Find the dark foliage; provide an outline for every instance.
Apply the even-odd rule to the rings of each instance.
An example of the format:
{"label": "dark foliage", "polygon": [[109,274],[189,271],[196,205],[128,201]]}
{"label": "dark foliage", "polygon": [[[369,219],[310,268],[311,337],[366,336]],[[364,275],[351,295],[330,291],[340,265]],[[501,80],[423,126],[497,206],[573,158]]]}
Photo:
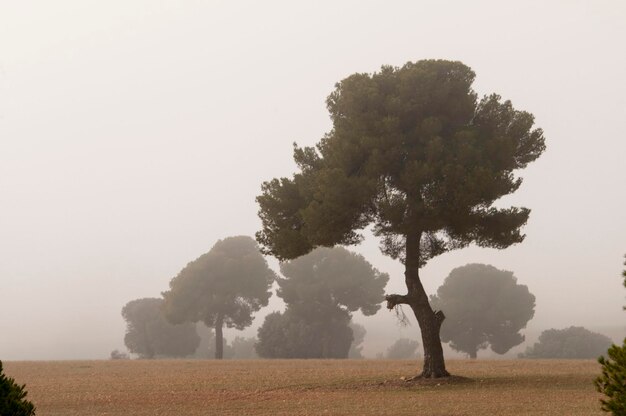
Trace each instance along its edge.
{"label": "dark foliage", "polygon": [[500,270],[490,265],[476,264],[470,264],[453,270],[438,290],[437,295],[430,298],[434,308],[442,310],[446,317],[441,329],[441,338],[443,342],[448,342],[454,350],[467,353],[470,358],[476,358],[477,351],[489,347],[498,354],[503,354],[524,341],[525,337],[519,333],[534,315],[535,298],[525,285],[519,285],[512,272]]}
{"label": "dark foliage", "polygon": [[609,348],[608,353],[608,357],[601,356],[598,360],[602,367],[602,375],[595,380],[595,384],[598,391],[604,394],[607,398],[601,399],[602,405],[602,409],[615,415],[623,416],[626,415],[626,338],[621,346],[614,345]]}
{"label": "dark foliage", "polygon": [[14,379],[5,375],[3,369],[2,361],[0,361],[0,416],[30,416],[35,415],[35,407],[30,401],[26,399],[27,393],[25,386],[17,384]]}
{"label": "dark foliage", "polygon": [[[595,380],[595,384],[598,391],[607,397],[601,399],[602,409],[607,412],[611,412],[614,415],[622,416],[626,415],[626,338],[621,346],[613,345],[608,349],[608,357],[601,356],[598,360],[602,367],[602,375]],[[621,273],[624,280],[624,286],[626,286],[626,269]],[[626,266],[626,261],[623,265]]]}

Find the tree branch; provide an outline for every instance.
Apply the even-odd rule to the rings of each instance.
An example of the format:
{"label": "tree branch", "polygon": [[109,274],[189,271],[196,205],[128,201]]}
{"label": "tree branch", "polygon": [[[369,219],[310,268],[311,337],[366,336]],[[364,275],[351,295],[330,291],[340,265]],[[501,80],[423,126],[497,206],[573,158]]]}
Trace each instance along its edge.
{"label": "tree branch", "polygon": [[390,294],[392,295],[387,295],[386,294],[385,299],[387,302],[387,308],[390,310],[394,308],[396,306],[402,304],[410,304],[409,297],[406,295]]}
{"label": "tree branch", "polygon": [[438,310],[434,312],[435,318],[438,324],[441,325],[445,319],[446,318],[444,313],[440,310]]}

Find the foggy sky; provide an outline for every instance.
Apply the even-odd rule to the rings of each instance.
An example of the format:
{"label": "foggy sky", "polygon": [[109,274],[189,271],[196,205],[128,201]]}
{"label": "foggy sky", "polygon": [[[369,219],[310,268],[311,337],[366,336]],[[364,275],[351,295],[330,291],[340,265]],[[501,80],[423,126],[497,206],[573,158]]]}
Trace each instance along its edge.
{"label": "foggy sky", "polygon": [[[528,331],[574,325],[624,328],[626,296],[620,277],[626,246],[626,184],[624,124],[626,117],[626,3],[619,1],[498,2],[426,1],[257,2],[249,1],[64,1],[1,2],[0,7],[0,360],[107,358],[111,350],[122,347],[125,325],[119,311],[131,299],[158,296],[187,263],[208,251],[218,239],[236,235],[253,235],[260,227],[255,200],[262,181],[293,174],[292,142],[312,146],[332,127],[324,104],[335,83],[353,73],[377,71],[381,65],[435,58],[460,60],[474,69],[478,95],[495,92],[536,116],[536,125],[545,130],[547,152],[520,174],[525,180],[519,191],[497,203],[532,208],[524,242],[503,251],[473,247],[434,258],[421,273],[426,291],[432,295],[452,268],[476,261],[509,270],[536,295],[537,308]],[[388,346],[399,336],[415,336],[418,327],[398,328],[393,314],[382,309],[375,317],[355,317],[369,330],[365,343]],[[369,235],[363,245],[353,248],[392,278],[386,291],[403,293],[403,266],[379,253],[376,240]],[[283,307],[275,296],[244,335],[254,335],[265,314]],[[365,349],[370,356],[384,348]]]}

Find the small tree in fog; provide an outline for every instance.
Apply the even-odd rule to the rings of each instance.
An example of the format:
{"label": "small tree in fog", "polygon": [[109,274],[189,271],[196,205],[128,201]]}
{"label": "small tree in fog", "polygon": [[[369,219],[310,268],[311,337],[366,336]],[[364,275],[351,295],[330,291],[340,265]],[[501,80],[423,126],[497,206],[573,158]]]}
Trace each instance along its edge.
{"label": "small tree in fog", "polygon": [[120,351],[116,349],[110,353],[110,359],[115,360],[126,360],[130,358],[128,354]]}
{"label": "small tree in fog", "polygon": [[410,359],[417,358],[417,349],[419,345],[418,341],[405,338],[401,338],[396,341],[388,348],[386,353],[385,358],[390,359]]}
{"label": "small tree in fog", "polygon": [[353,338],[352,331],[349,326],[350,318],[344,313],[339,310],[329,314],[322,320],[315,320],[304,318],[292,309],[288,308],[284,313],[274,312],[268,315],[258,331],[258,341],[255,347],[258,355],[264,358],[347,358]]}
{"label": "small tree in fog", "polygon": [[543,331],[540,336],[538,341],[532,347],[528,347],[525,352],[519,355],[520,358],[543,359],[584,359],[597,358],[607,351],[613,341],[608,337],[602,334],[590,331],[585,328],[573,326],[565,329],[551,329]]}
{"label": "small tree in fog", "polygon": [[245,236],[237,236],[218,241],[209,252],[188,264],[170,283],[170,290],[163,293],[165,301],[165,316],[174,323],[203,321],[206,326],[215,329],[215,358],[219,359],[223,358],[223,327],[243,329],[252,323],[254,312],[267,305],[271,294],[270,289],[276,274],[269,268],[256,243],[252,238]]}
{"label": "small tree in fog", "polygon": [[288,305],[284,314],[275,313],[267,317],[258,334],[257,351],[261,357],[277,358],[347,358],[353,338],[352,331],[349,326],[352,312],[359,310],[365,315],[372,315],[378,310],[383,299],[384,288],[388,280],[388,275],[377,270],[361,256],[340,247],[333,248],[319,248],[304,256],[281,263],[281,272],[285,278],[278,278],[279,289],[277,293]]}
{"label": "small tree in fog", "polygon": [[364,358],[362,353],[363,345],[362,346],[367,331],[366,331],[365,327],[357,323],[351,322],[349,326],[352,331],[353,338],[348,355],[348,358],[353,359],[360,359]]}
{"label": "small tree in fog", "polygon": [[512,272],[500,270],[490,265],[478,264],[469,264],[461,267],[454,269],[439,288],[436,296],[431,297],[431,304],[445,313],[446,319],[441,328],[441,340],[449,343],[454,350],[467,353],[469,357],[475,359],[479,350],[490,346],[493,351],[502,355],[513,347],[522,343],[525,338],[519,331],[526,327],[527,323],[534,315],[535,297],[529,291],[527,286],[518,284]]}
{"label": "small tree in fog", "polygon": [[144,298],[128,302],[122,309],[122,315],[128,325],[124,341],[126,346],[131,353],[137,354],[141,358],[154,358],[158,356],[175,357],[183,357],[193,354],[198,346],[200,339],[193,324],[188,323],[173,325],[165,319],[162,312],[163,300],[156,298]]}

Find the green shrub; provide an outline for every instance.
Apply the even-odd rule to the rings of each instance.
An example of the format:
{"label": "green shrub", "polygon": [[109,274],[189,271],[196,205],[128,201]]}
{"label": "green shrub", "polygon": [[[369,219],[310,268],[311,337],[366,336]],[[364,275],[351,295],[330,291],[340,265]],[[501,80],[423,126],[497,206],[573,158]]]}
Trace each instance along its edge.
{"label": "green shrub", "polygon": [[14,379],[10,378],[3,374],[2,362],[0,360],[0,415],[23,416],[30,416],[35,415],[35,407],[31,402],[25,399],[26,394],[25,385],[19,386],[21,385],[16,384]]}
{"label": "green shrub", "polygon": [[598,391],[604,394],[607,398],[601,399],[602,405],[602,409],[607,412],[612,412],[613,415],[626,415],[626,338],[622,346],[614,345],[609,348],[608,353],[608,360],[602,356],[598,360],[602,367],[602,375],[595,380],[595,384]]}

